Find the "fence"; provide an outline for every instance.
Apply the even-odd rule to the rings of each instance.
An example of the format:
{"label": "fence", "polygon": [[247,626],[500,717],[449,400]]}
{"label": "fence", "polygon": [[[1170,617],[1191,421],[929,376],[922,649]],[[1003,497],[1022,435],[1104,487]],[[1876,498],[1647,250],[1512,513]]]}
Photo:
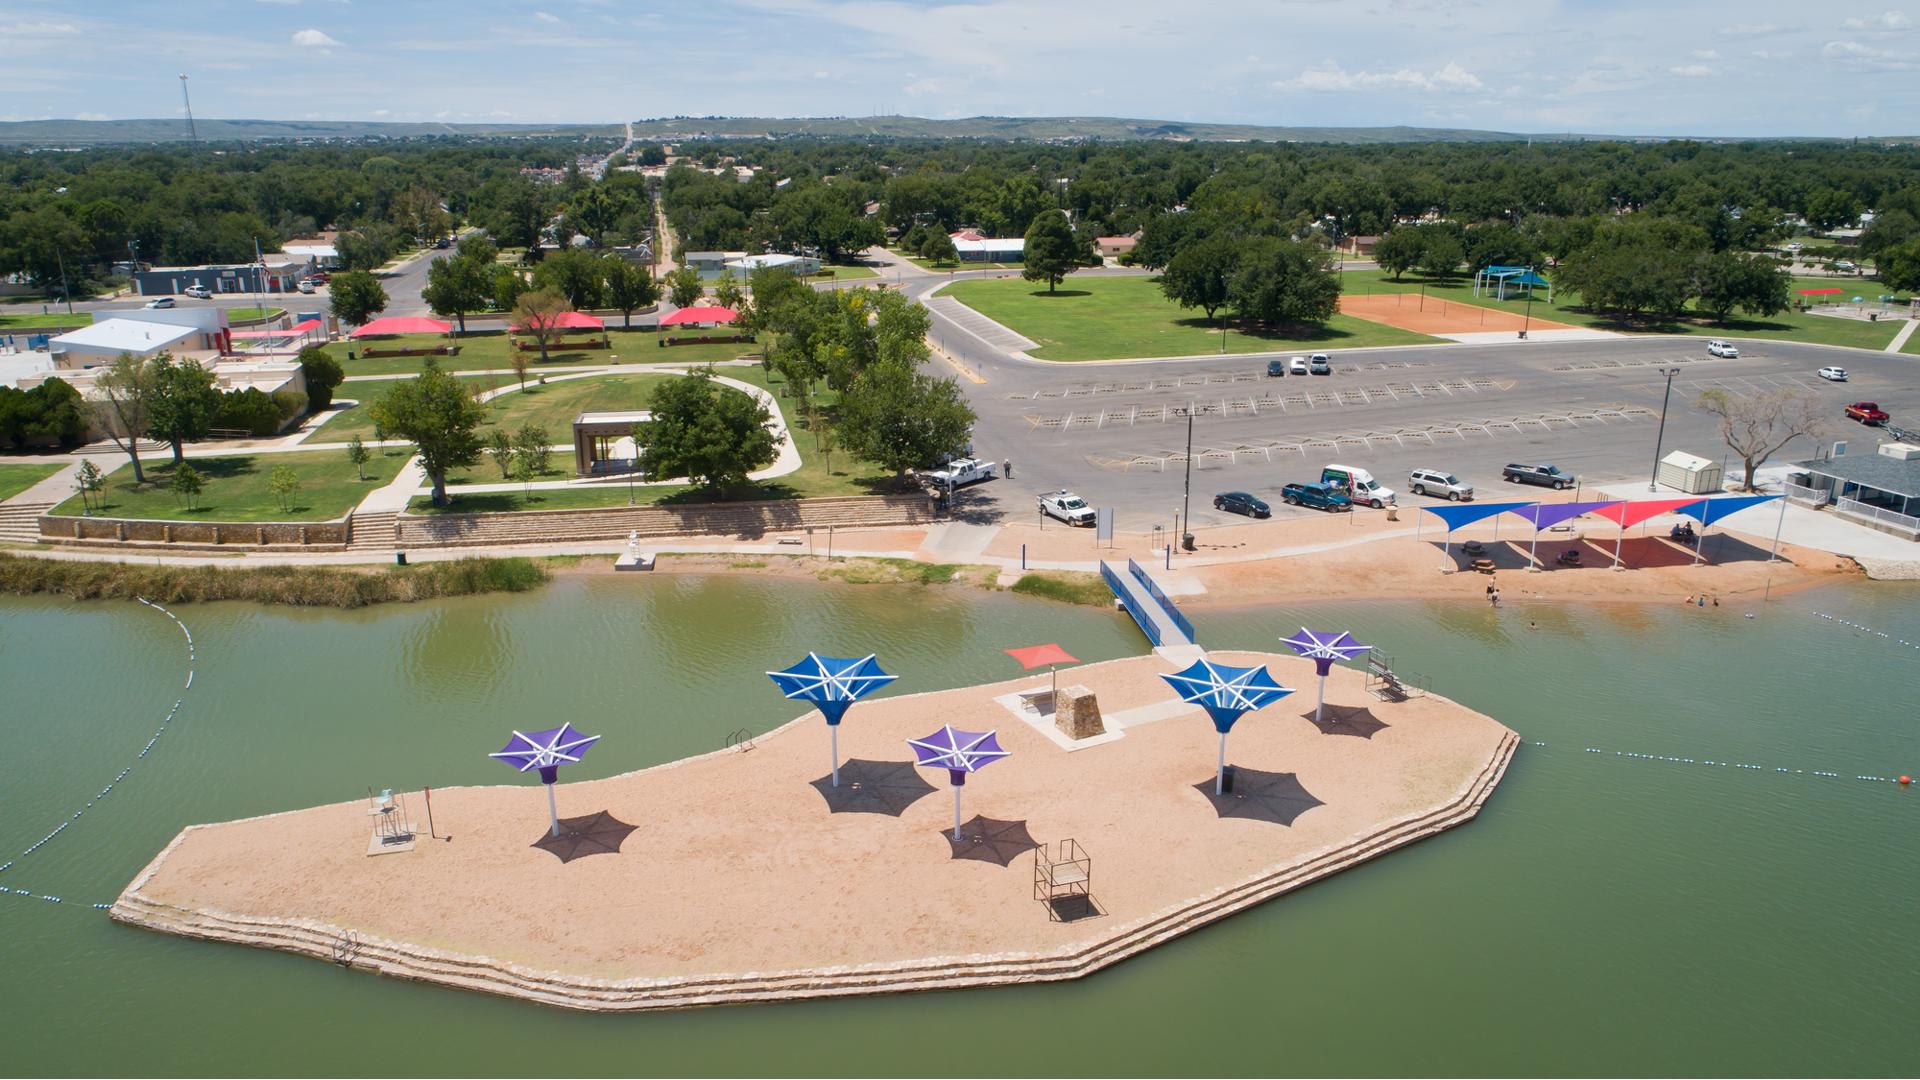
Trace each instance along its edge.
{"label": "fence", "polygon": [[1835,501],[1834,508],[1836,512],[1863,518],[1909,531],[1920,532],[1920,518],[1903,514],[1848,498],[1840,498]]}
{"label": "fence", "polygon": [[1116,572],[1104,559],[1099,562],[1100,573],[1115,596],[1123,601],[1129,614],[1156,648],[1162,644],[1160,634],[1156,623],[1148,613],[1138,610],[1136,605],[1127,601],[1132,594]]}
{"label": "fence", "polygon": [[1782,488],[1787,499],[1816,508],[1823,506],[1832,500],[1832,493],[1828,490],[1804,486],[1784,481]]}
{"label": "fence", "polygon": [[1187,618],[1175,605],[1156,582],[1130,557],[1128,563],[1129,571],[1144,587],[1186,637],[1189,643],[1197,641],[1193,626]]}

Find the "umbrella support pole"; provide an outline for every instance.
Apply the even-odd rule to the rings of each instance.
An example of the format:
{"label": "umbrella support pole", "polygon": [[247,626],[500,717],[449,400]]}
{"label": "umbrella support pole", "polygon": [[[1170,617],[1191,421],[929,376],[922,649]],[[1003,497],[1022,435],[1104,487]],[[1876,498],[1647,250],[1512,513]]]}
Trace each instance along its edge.
{"label": "umbrella support pole", "polygon": [[554,792],[554,784],[545,785],[549,806],[551,836],[559,837],[561,832],[557,814],[557,804]]}
{"label": "umbrella support pole", "polygon": [[1616,541],[1616,548],[1614,559],[1613,569],[1617,571],[1622,569],[1621,562],[1621,551],[1624,538],[1624,523],[1620,528]]}
{"label": "umbrella support pole", "polygon": [[1318,698],[1316,706],[1315,719],[1316,726],[1321,723],[1324,706],[1324,696],[1326,676],[1322,675],[1319,679],[1318,686]]}
{"label": "umbrella support pole", "polygon": [[830,756],[831,786],[837,788],[840,783],[840,777],[838,765],[837,738],[837,725],[830,725]]}
{"label": "umbrella support pole", "polygon": [[1219,751],[1216,778],[1216,784],[1215,795],[1223,795],[1225,757],[1227,736],[1226,732],[1221,732],[1219,738]]}
{"label": "umbrella support pole", "polygon": [[954,800],[954,823],[953,840],[957,842],[962,841],[961,826],[962,787],[953,786]]}

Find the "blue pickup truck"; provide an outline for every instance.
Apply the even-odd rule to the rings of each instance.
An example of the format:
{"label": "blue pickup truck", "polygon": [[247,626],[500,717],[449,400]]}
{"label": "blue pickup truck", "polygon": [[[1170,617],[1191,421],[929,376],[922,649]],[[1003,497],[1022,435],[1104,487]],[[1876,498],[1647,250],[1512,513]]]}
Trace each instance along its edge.
{"label": "blue pickup truck", "polygon": [[1281,490],[1282,501],[1289,505],[1310,507],[1332,512],[1343,512],[1352,508],[1348,496],[1325,483],[1288,483]]}

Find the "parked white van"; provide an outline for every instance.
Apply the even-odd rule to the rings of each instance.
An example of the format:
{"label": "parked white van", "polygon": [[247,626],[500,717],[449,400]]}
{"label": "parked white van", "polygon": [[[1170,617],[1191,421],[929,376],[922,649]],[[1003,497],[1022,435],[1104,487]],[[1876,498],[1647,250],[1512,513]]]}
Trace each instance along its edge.
{"label": "parked white van", "polygon": [[1353,503],[1379,509],[1395,504],[1397,492],[1378,481],[1366,469],[1338,464],[1330,464],[1323,468],[1321,482],[1349,496]]}

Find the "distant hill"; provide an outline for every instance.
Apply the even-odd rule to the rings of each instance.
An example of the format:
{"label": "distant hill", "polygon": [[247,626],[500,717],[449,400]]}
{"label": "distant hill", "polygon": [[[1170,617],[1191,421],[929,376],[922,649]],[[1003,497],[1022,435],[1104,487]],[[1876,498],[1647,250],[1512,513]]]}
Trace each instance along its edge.
{"label": "distant hill", "polygon": [[[619,125],[446,124],[442,123],[196,119],[195,126],[200,140],[210,142],[269,140],[352,140],[452,135],[490,137],[602,136],[619,138],[623,133]],[[134,119],[97,121],[56,119],[0,123],[0,145],[57,147],[184,141],[189,137],[185,119]]]}
{"label": "distant hill", "polygon": [[[1457,142],[1515,141],[1530,138],[1526,134],[1465,129],[1409,127],[1299,127],[1169,121],[1104,117],[1008,117],[986,116],[943,120],[904,116],[822,118],[684,117],[637,120],[633,126],[637,138],[813,136],[820,137],[883,137],[1042,141],[1074,139],[1105,140],[1327,142],[1359,144],[1444,141]],[[1582,137],[1561,134],[1543,138],[1565,139]]]}

